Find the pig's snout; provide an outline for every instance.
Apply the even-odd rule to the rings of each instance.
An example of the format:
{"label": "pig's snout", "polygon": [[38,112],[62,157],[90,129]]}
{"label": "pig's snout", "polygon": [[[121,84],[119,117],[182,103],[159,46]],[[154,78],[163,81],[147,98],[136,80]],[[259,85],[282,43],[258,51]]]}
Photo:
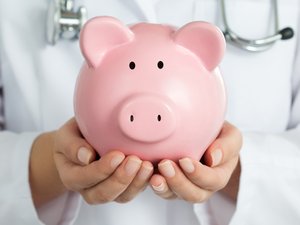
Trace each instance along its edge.
{"label": "pig's snout", "polygon": [[146,142],[156,142],[164,139],[171,135],[174,131],[176,127],[176,116],[174,110],[173,104],[168,100],[159,97],[148,95],[138,96],[132,97],[125,101],[122,105],[119,114],[119,124],[122,131],[128,137],[137,141]]}

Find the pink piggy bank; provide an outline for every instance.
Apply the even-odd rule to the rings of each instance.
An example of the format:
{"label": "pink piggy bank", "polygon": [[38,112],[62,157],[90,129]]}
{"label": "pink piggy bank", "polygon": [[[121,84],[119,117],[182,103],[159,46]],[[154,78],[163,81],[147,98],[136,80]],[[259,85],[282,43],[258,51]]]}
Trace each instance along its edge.
{"label": "pink piggy bank", "polygon": [[111,150],[120,150],[127,155],[135,155],[144,160],[155,162],[162,159],[178,160],[183,157],[189,157],[199,160],[209,145],[217,136],[224,121],[226,102],[225,89],[218,67],[225,50],[225,40],[220,30],[211,24],[204,22],[192,22],[177,30],[172,26],[144,23],[139,23],[129,27],[125,26],[117,19],[110,17],[96,17],[87,22],[81,33],[80,40],[81,51],[86,61],[82,67],[76,84],[74,100],[75,118],[84,137],[98,152],[100,156]]}

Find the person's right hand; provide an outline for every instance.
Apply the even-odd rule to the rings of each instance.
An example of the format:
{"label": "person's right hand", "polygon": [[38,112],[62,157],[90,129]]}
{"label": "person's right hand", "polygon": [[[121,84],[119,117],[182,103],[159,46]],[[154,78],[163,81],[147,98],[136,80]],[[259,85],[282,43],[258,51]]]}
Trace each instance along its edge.
{"label": "person's right hand", "polygon": [[68,190],[79,192],[88,204],[100,204],[114,201],[123,203],[131,200],[147,186],[149,179],[153,172],[153,166],[150,162],[141,160],[135,156],[126,156],[118,151],[111,151],[97,159],[97,155],[95,151],[82,136],[74,117],[61,127],[55,134],[54,157],[55,164],[62,182]]}

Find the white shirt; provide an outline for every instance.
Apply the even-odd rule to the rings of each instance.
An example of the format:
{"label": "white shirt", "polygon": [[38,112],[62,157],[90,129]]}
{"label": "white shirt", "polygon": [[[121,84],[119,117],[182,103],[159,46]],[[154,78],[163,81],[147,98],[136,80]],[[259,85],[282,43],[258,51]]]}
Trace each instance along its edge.
{"label": "white shirt", "polygon": [[[216,194],[208,201],[202,204],[190,204],[180,200],[170,201],[163,200],[156,196],[149,189],[127,204],[112,203],[90,207],[75,193],[68,193],[37,210],[33,207],[28,180],[28,168],[31,145],[38,133],[58,128],[73,115],[72,99],[75,81],[83,60],[77,41],[60,41],[55,47],[47,45],[45,37],[46,12],[49,2],[44,0],[10,1],[0,0],[0,65],[4,94],[6,131],[0,133],[0,224],[32,225],[37,224],[112,225],[155,224],[159,225],[196,224],[206,225],[299,224],[300,218],[300,87],[299,0],[279,0],[279,13],[280,27],[291,26],[295,32],[295,37],[288,41],[280,41],[274,45],[272,49],[261,53],[250,53],[228,46],[221,68],[225,82],[228,96],[227,119],[242,130],[244,138],[241,159],[242,170],[237,205],[233,204],[220,194]],[[114,16],[128,24],[144,21],[170,24],[180,26],[193,20],[205,20],[221,26],[220,8],[216,0],[127,0],[93,1],[81,0],[87,8],[90,16],[107,15]],[[268,0],[228,0],[227,7],[228,20],[233,30],[242,36],[252,38],[258,38],[273,32],[273,18],[270,19],[270,6]]]}

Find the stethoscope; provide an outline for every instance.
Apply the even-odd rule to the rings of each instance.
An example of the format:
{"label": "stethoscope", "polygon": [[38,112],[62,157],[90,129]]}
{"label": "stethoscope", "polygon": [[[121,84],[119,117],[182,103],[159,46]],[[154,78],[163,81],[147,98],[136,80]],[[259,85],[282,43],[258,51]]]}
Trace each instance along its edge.
{"label": "stethoscope", "polygon": [[[87,20],[87,9],[81,5],[76,12],[74,5],[75,0],[51,0],[48,10],[47,33],[47,40],[50,45],[55,45],[60,38],[67,39],[77,39],[79,35],[81,29],[84,24]],[[272,6],[274,15],[274,34],[258,39],[247,39],[240,36],[233,31],[228,24],[226,12],[225,0],[221,0],[221,11],[224,28],[223,33],[225,37],[227,42],[235,46],[248,51],[255,52],[259,52],[264,51],[272,47],[275,42],[279,40],[285,40],[290,39],[294,36],[294,32],[292,28],[288,27],[279,30],[278,11],[278,7],[277,0],[272,0],[273,2]]]}
{"label": "stethoscope", "polygon": [[273,46],[274,43],[279,40],[285,40],[290,39],[294,36],[294,32],[292,28],[288,27],[282,28],[284,29],[279,30],[279,23],[278,8],[278,4],[277,0],[273,0],[273,5],[272,3],[273,8],[274,18],[274,34],[258,39],[246,39],[241,37],[232,30],[229,25],[227,20],[226,11],[225,0],[221,0],[221,10],[222,18],[224,26],[224,30],[223,33],[225,37],[227,42],[236,46],[242,49],[253,52],[259,52],[264,51],[268,49]]}
{"label": "stethoscope", "polygon": [[75,0],[50,0],[49,7],[48,6],[47,28],[46,33],[47,31],[47,42],[52,45],[55,45],[60,38],[67,39],[78,39],[80,31],[84,24],[87,20],[87,10],[85,6],[80,6],[76,12],[74,7]]}

